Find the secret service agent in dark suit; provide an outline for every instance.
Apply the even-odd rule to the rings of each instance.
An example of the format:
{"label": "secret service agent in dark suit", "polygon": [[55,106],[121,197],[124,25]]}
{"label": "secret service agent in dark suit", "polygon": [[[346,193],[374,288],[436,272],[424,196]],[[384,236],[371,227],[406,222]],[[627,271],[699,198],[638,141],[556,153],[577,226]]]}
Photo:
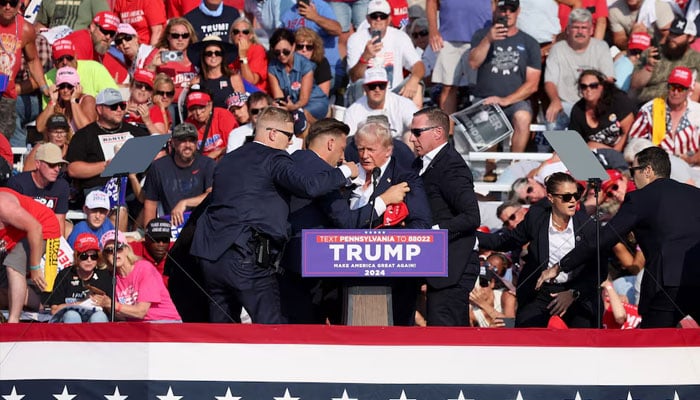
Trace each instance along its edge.
{"label": "secret service agent in dark suit", "polygon": [[[628,193],[618,212],[603,228],[600,239],[601,247],[607,249],[624,238],[627,233],[632,231],[646,259],[645,267],[640,291],[639,312],[642,317],[641,328],[675,327],[686,314],[692,316],[696,321],[700,320],[700,226],[700,189],[670,179],[671,166],[668,154],[660,147],[652,147],[638,152],[630,170],[638,190]],[[551,269],[542,273],[538,285],[551,279],[551,275],[560,270],[567,271],[579,264],[594,252],[595,241],[586,241],[586,246],[578,247]]]}
{"label": "secret service agent in dark suit", "polygon": [[[480,247],[495,250],[518,249],[529,242],[527,254],[524,259],[524,265],[518,279],[517,296],[518,306],[516,314],[516,327],[546,327],[551,315],[560,315],[570,328],[589,328],[597,326],[595,309],[597,288],[596,264],[594,258],[590,265],[571,271],[567,280],[561,283],[549,283],[538,292],[535,288],[540,271],[548,267],[552,255],[562,251],[550,242],[550,235],[559,231],[563,234],[568,234],[569,243],[577,249],[590,240],[595,240],[595,223],[582,211],[576,211],[576,204],[579,197],[575,179],[567,174],[559,172],[551,175],[547,180],[547,197],[532,205],[522,221],[512,230],[506,230],[493,234],[476,233]],[[600,279],[604,279],[607,274],[602,274]]]}
{"label": "secret service agent in dark suit", "polygon": [[317,197],[346,185],[348,177],[357,175],[357,166],[353,163],[307,176],[300,172],[285,149],[293,136],[293,117],[285,110],[269,107],[261,112],[256,126],[255,140],[226,155],[216,166],[210,205],[198,221],[191,248],[191,254],[200,258],[206,287],[210,297],[210,321],[215,322],[229,322],[239,303],[246,308],[254,323],[282,323],[278,284],[275,275],[283,248],[288,239],[288,227],[289,199],[292,194],[301,197]]}
{"label": "secret service agent in dark suit", "polygon": [[[401,167],[392,155],[393,148],[391,134],[388,126],[380,122],[368,122],[359,127],[354,139],[358,149],[362,171],[354,182],[369,190],[364,192],[365,197],[372,189],[371,175],[374,168],[379,166],[381,173],[377,186],[367,198],[359,197],[361,188],[349,193],[352,216],[356,219],[355,227],[359,229],[375,227],[383,222],[383,215],[387,205],[405,201],[409,212],[408,217],[401,223],[401,227],[412,229],[429,229],[432,224],[431,213],[421,180],[414,171]],[[413,278],[389,278],[377,280],[363,280],[353,284],[371,284],[392,285],[392,306],[394,325],[413,325],[415,321],[416,302],[418,293],[419,281]],[[375,197],[375,207],[372,209],[372,201]],[[370,227],[370,218],[373,222]],[[360,207],[357,205],[366,203]]]}
{"label": "secret service agent in dark suit", "polygon": [[[334,323],[339,323],[340,311],[338,294],[333,285],[337,280],[329,279],[301,278],[302,262],[302,239],[301,234],[303,229],[349,228],[349,209],[346,199],[336,190],[314,199],[291,196],[289,220],[292,232],[290,240],[286,247],[281,264],[286,273],[279,275],[282,312],[288,323],[311,324],[324,323],[327,317]],[[300,171],[307,175],[312,175],[322,171],[331,170],[342,161],[349,127],[344,123],[331,118],[327,118],[317,121],[312,125],[306,138],[307,149],[294,151],[291,156]],[[328,296],[333,296],[334,303],[325,301]]]}
{"label": "secret service agent in dark suit", "polygon": [[414,169],[421,175],[436,228],[448,230],[448,277],[444,278],[433,277],[427,278],[427,324],[439,326],[469,326],[469,293],[474,287],[478,272],[478,254],[474,251],[476,229],[480,224],[480,215],[471,171],[459,153],[448,143],[449,117],[439,108],[426,108],[415,113],[412,121],[410,139],[418,156],[414,163]]}

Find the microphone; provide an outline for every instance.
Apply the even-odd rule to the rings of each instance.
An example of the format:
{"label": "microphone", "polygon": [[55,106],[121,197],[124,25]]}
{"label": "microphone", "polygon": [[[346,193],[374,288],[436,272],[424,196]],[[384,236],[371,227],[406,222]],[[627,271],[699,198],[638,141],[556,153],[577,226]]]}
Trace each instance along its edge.
{"label": "microphone", "polygon": [[369,229],[372,229],[374,217],[374,211],[377,194],[376,191],[381,173],[381,169],[379,167],[375,167],[372,171],[372,175],[373,183],[372,181],[373,189],[372,199],[370,203],[371,205],[371,211],[369,223]]}

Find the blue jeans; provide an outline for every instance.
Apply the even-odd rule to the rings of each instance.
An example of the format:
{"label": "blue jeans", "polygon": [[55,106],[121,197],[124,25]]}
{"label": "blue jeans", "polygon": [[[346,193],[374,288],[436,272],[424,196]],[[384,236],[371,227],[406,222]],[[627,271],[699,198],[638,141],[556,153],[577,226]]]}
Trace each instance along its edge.
{"label": "blue jeans", "polygon": [[329,2],[329,4],[333,10],[337,19],[341,26],[343,32],[349,32],[351,22],[356,29],[366,18],[369,0],[357,0],[351,3],[339,2]]}
{"label": "blue jeans", "polygon": [[27,143],[27,131],[25,127],[30,122],[35,121],[41,110],[40,104],[38,95],[21,95],[17,97],[15,105],[16,115],[15,123],[16,123],[14,132],[10,139],[11,146],[16,147],[26,147]]}
{"label": "blue jeans", "polygon": [[64,313],[61,322],[66,323],[77,323],[88,322],[93,323],[108,322],[109,319],[103,310],[96,310],[88,317],[87,321],[83,321],[83,319],[78,311],[73,310],[69,310]]}

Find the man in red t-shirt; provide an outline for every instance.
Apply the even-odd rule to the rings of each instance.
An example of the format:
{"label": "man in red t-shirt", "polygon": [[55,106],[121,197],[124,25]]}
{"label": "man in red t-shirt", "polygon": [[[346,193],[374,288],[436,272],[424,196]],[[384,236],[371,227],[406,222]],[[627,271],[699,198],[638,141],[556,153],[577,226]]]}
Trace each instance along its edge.
{"label": "man in red t-shirt", "polygon": [[41,260],[46,247],[46,239],[55,239],[60,237],[60,231],[58,221],[53,211],[33,199],[6,188],[0,188],[0,258],[6,269],[9,294],[8,298],[9,310],[8,322],[18,322],[27,294],[26,274],[29,269],[31,279],[38,288],[43,291],[47,286],[44,274],[41,270]]}
{"label": "man in red t-shirt", "polygon": [[171,241],[171,225],[169,221],[161,218],[154,218],[147,223],[144,241],[131,242],[130,245],[135,255],[142,257],[152,263],[163,277],[164,284],[168,287],[168,277],[164,275],[164,268],[168,253],[173,244]]}

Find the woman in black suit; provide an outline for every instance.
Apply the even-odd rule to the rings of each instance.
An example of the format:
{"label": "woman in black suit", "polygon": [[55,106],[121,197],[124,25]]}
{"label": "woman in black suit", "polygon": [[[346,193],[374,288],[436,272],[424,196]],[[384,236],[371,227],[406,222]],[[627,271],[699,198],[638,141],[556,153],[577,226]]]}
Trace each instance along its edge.
{"label": "woman in black suit", "polygon": [[588,236],[595,239],[595,223],[582,211],[578,210],[577,204],[581,194],[574,178],[568,174],[559,172],[551,175],[545,181],[547,197],[531,206],[523,221],[513,230],[506,230],[493,234],[477,233],[479,244],[482,248],[504,251],[517,249],[529,243],[526,254],[523,258],[524,265],[518,279],[517,298],[516,327],[546,327],[551,316],[559,315],[569,327],[595,327],[595,313],[597,279],[596,268],[579,268],[566,275],[557,275],[556,283],[546,284],[539,291],[535,291],[535,284],[542,270],[554,265],[564,255]]}

